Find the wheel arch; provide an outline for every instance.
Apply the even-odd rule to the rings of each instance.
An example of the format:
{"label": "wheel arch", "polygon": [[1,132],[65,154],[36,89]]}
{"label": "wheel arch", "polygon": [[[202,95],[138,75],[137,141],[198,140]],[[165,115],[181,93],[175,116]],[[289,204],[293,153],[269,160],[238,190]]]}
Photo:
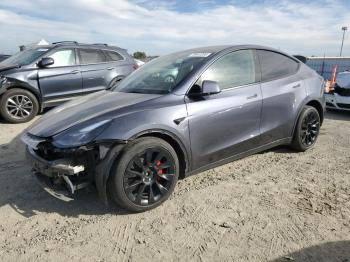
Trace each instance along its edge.
{"label": "wheel arch", "polygon": [[324,111],[322,106],[320,102],[316,100],[312,100],[308,102],[305,105],[314,107],[318,112],[320,116],[321,125],[322,125],[324,118]]}
{"label": "wheel arch", "polygon": [[7,91],[15,89],[21,89],[29,92],[35,96],[38,102],[39,108],[39,112],[41,112],[42,108],[42,101],[40,95],[39,96],[38,92],[32,91],[34,90],[25,86],[17,85],[12,85],[14,86],[10,86],[6,88],[7,89],[3,91],[0,95],[0,97],[6,93]]}
{"label": "wheel arch", "polygon": [[293,128],[292,137],[294,137],[295,129],[297,125],[300,115],[302,111],[305,106],[311,106],[315,108],[318,112],[320,116],[320,124],[322,125],[324,118],[324,110],[321,102],[316,99],[312,99],[305,101],[299,110],[296,118],[294,124]]}
{"label": "wheel arch", "polygon": [[121,156],[126,145],[130,142],[142,137],[154,137],[162,139],[167,142],[173,147],[179,158],[180,166],[180,170],[179,179],[185,178],[187,173],[190,169],[190,161],[188,153],[185,147],[179,138],[175,135],[170,132],[163,130],[157,130],[149,130],[138,133],[126,140],[122,143],[115,143],[108,153],[106,157],[96,166],[95,173],[95,181],[97,189],[99,195],[101,200],[107,205],[110,201],[110,194],[108,186],[110,179],[110,173],[112,168],[114,164]]}
{"label": "wheel arch", "polygon": [[147,130],[149,131],[144,131],[138,134],[133,136],[130,140],[132,140],[143,137],[156,137],[164,140],[170,144],[173,147],[179,158],[180,169],[180,173],[179,178],[181,179],[185,177],[187,172],[189,171],[190,165],[189,157],[186,148],[178,137],[170,132],[163,130]]}
{"label": "wheel arch", "polygon": [[108,87],[106,88],[111,88],[114,83],[115,80],[115,83],[120,81],[126,77],[125,75],[121,74],[119,75],[117,75],[114,77],[112,79],[108,84]]}

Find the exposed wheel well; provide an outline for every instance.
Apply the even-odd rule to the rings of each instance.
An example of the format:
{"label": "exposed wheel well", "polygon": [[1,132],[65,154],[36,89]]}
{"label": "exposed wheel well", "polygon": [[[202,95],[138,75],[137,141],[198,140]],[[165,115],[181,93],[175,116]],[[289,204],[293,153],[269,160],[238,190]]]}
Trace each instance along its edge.
{"label": "exposed wheel well", "polygon": [[138,138],[141,137],[156,137],[164,140],[170,144],[173,147],[177,154],[179,159],[180,167],[180,173],[179,178],[182,179],[184,178],[186,173],[186,169],[188,166],[188,161],[185,155],[185,153],[178,141],[169,135],[164,133],[154,132],[150,133],[148,133],[138,136]]}
{"label": "exposed wheel well", "polygon": [[321,103],[315,100],[311,100],[313,101],[308,102],[306,105],[314,107],[318,112],[320,116],[321,124],[322,124],[324,117],[324,113],[322,105],[320,104]]}

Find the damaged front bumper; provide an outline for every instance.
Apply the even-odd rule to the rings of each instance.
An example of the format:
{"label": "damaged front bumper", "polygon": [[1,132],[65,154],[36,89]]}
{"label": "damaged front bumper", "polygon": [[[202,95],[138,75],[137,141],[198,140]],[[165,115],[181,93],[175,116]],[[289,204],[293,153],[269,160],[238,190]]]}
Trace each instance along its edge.
{"label": "damaged front bumper", "polygon": [[86,187],[90,185],[92,181],[91,181],[84,176],[85,166],[83,165],[74,165],[70,159],[59,159],[51,161],[43,159],[35,153],[34,149],[27,146],[26,151],[27,159],[31,162],[32,166],[32,171],[45,191],[58,198],[65,201],[70,201],[74,199],[73,197],[74,193],[78,190]]}
{"label": "damaged front bumper", "polygon": [[107,186],[107,181],[113,163],[121,149],[125,143],[121,141],[98,144],[76,148],[66,149],[55,148],[49,140],[36,137],[29,134],[24,134],[21,138],[26,145],[26,155],[32,167],[32,172],[39,182],[43,189],[53,196],[62,200],[67,201],[73,200],[75,195],[78,190],[94,185],[96,186],[99,196],[104,203],[108,205]]}

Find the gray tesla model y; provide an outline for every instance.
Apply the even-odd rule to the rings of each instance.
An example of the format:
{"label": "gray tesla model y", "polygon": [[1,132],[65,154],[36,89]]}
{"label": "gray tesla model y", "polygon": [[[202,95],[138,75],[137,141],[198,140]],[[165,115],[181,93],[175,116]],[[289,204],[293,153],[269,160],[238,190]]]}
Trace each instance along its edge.
{"label": "gray tesla model y", "polygon": [[76,191],[89,185],[95,185],[102,200],[106,203],[113,201],[130,211],[143,211],[158,206],[167,199],[172,192],[178,179],[191,175],[257,152],[280,145],[289,145],[297,151],[305,151],[316,143],[324,113],[323,80],[319,75],[298,60],[280,51],[265,47],[249,45],[234,46],[220,46],[192,49],[160,57],[146,64],[108,90],[95,93],[67,103],[50,111],[30,127],[22,136],[34,173],[47,191],[63,199],[71,199]]}

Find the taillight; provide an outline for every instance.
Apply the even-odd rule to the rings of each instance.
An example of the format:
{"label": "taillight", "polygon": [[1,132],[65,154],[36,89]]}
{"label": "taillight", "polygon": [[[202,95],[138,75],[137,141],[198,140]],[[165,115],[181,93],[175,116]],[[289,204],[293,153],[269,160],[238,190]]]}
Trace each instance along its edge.
{"label": "taillight", "polygon": [[133,63],[133,69],[135,70],[139,68],[139,65],[135,63],[134,65]]}

